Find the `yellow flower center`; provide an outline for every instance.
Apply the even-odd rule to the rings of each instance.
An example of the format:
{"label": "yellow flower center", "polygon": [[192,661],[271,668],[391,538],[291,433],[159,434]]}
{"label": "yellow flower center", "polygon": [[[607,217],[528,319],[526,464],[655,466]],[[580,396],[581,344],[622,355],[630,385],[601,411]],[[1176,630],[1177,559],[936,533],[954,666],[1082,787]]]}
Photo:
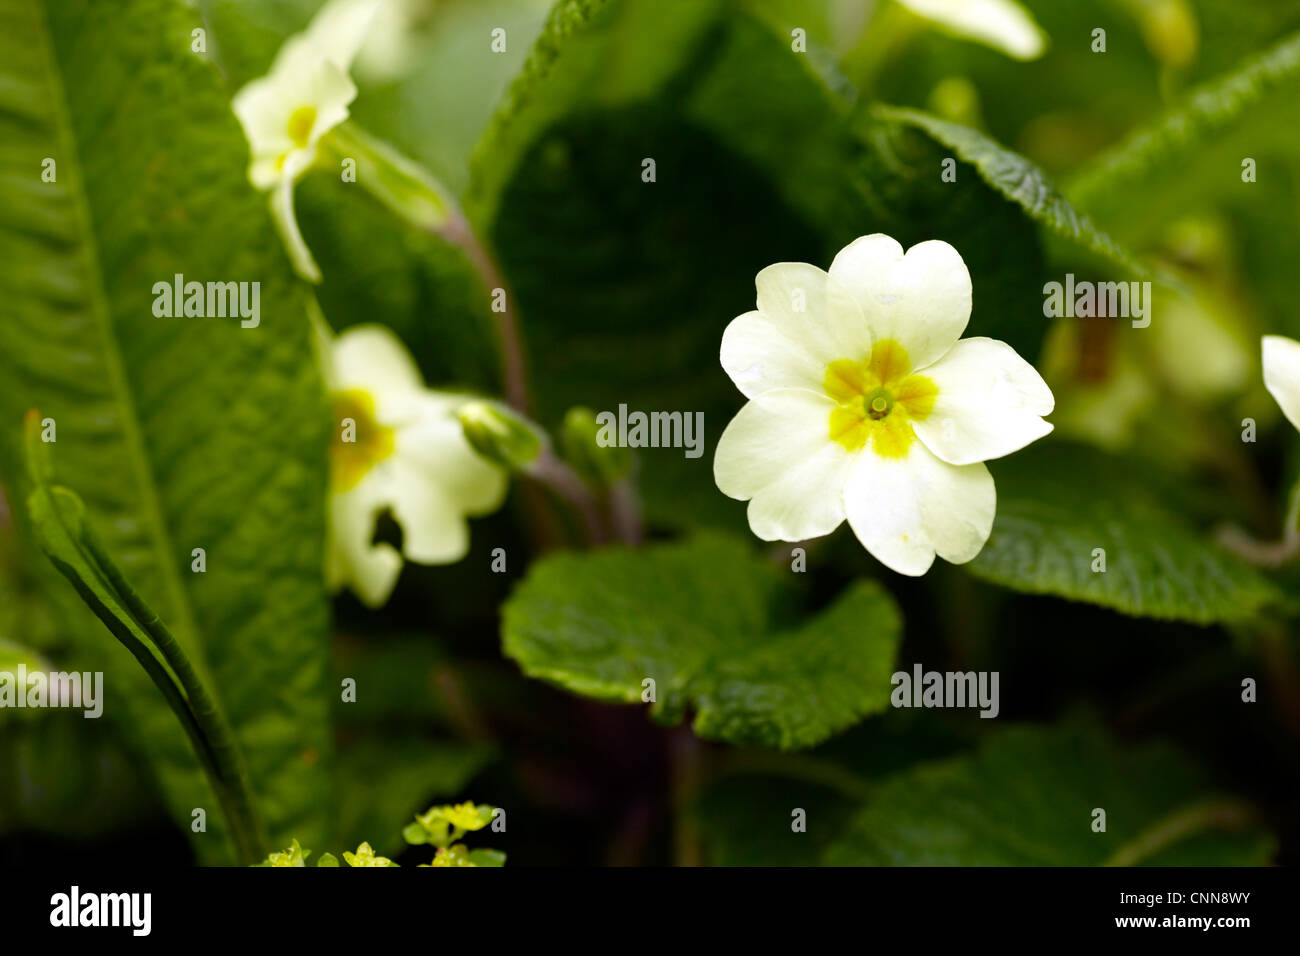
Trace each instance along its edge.
{"label": "yellow flower center", "polygon": [[395,446],[393,430],[376,422],[373,399],[369,393],[358,389],[336,392],[333,397],[336,429],[331,448],[331,483],[336,491],[345,491],[355,487],[374,465],[391,455]]}
{"label": "yellow flower center", "polygon": [[307,147],[317,114],[315,106],[301,106],[290,115],[287,126],[287,131],[292,142],[300,149]]}
{"label": "yellow flower center", "polygon": [[874,344],[869,358],[865,362],[852,359],[836,360],[827,366],[824,381],[825,393],[837,403],[829,418],[830,437],[849,451],[857,451],[869,445],[872,451],[883,457],[895,458],[904,457],[915,438],[912,422],[924,420],[932,412],[939,389],[929,377],[910,374],[911,364],[906,350],[894,340],[883,340]]}

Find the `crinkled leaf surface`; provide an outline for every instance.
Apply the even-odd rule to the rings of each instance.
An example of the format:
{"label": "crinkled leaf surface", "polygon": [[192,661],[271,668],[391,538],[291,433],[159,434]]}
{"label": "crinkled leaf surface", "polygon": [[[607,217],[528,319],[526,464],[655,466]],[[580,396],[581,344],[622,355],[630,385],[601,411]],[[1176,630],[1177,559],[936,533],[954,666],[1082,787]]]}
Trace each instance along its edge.
{"label": "crinkled leaf surface", "polygon": [[[234,727],[273,842],[319,841],[325,825],[328,753],[327,608],[321,574],[328,418],[301,299],[260,196],[246,184],[247,148],[216,69],[190,51],[197,16],[179,0],[132,0],[115,3],[2,1],[0,5],[0,162],[7,199],[0,210],[0,468],[11,487],[18,479],[21,417],[33,405],[57,423],[56,480],[79,490],[108,550],[206,675]],[[176,820],[188,826],[193,807],[208,807],[208,833],[194,836],[201,860],[226,860],[216,808],[179,726],[144,672],[84,610],[76,618],[77,658],[70,665],[105,671],[107,710],[122,719],[159,774]],[[239,318],[155,317],[153,285],[177,274],[194,281],[260,282],[260,325],[241,329]],[[206,573],[190,571],[194,548],[206,551]],[[42,160],[56,160],[56,182],[42,182]],[[62,582],[57,592],[71,605],[78,599]]]}
{"label": "crinkled leaf surface", "polygon": [[[1180,755],[1161,744],[1131,748],[1116,744],[1096,727],[1082,722],[1058,728],[1015,727],[992,736],[973,753],[918,767],[886,780],[826,854],[823,862],[832,865],[1034,865],[1038,866],[1120,864],[1169,865],[1265,865],[1274,851],[1273,837],[1251,821],[1251,810],[1235,801],[1218,796]],[[1105,832],[1093,831],[1094,809],[1105,809]]]}
{"label": "crinkled leaf surface", "polygon": [[[989,541],[968,568],[979,577],[1019,591],[1050,594],[1109,607],[1126,614],[1207,624],[1245,619],[1282,598],[1276,586],[1260,572],[1215,544],[1180,505],[1182,489],[1152,468],[1079,445],[1049,441],[992,464],[998,497],[997,514]],[[1096,549],[1103,549],[1105,572],[1092,570],[1102,566]]]}
{"label": "crinkled leaf surface", "polygon": [[972,166],[989,186],[1025,210],[1030,217],[1061,238],[1077,244],[1128,273],[1146,275],[1146,270],[1129,253],[1071,205],[1042,170],[1026,158],[1004,147],[981,132],[915,110],[881,105],[873,108],[871,115],[878,120],[900,123],[920,129],[939,143],[950,148],[958,158]]}
{"label": "crinkled leaf surface", "polygon": [[536,564],[505,606],[503,620],[504,650],[529,674],[599,700],[640,702],[647,677],[655,682],[657,715],[676,721],[687,707],[695,710],[694,729],[702,737],[788,748],[809,746],[887,706],[901,623],[895,603],[876,582],[853,584],[832,606],[802,624],[784,628],[773,619],[782,590],[780,571],[731,540],[709,536],[681,544],[653,546],[640,551],[611,549],[583,555],[561,554]]}

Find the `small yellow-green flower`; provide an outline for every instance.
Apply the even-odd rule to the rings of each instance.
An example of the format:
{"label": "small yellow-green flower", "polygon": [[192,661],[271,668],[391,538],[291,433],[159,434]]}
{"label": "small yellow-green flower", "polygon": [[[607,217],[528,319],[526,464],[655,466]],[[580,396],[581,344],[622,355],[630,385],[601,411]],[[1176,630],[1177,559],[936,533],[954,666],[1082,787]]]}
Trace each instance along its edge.
{"label": "small yellow-green flower", "polygon": [[271,867],[306,867],[305,859],[311,854],[311,850],[304,850],[300,845],[298,840],[294,839],[290,847],[283,851],[270,853],[267,859],[260,865]]}
{"label": "small yellow-green flower", "polygon": [[437,847],[444,847],[457,839],[465,833],[480,830],[489,824],[493,818],[494,808],[488,805],[475,805],[472,801],[456,805],[434,806],[422,814],[416,815],[414,823],[408,825],[403,832],[404,838],[413,845],[431,844]]}
{"label": "small yellow-green flower", "polygon": [[467,847],[463,844],[457,844],[450,847],[443,847],[438,849],[432,862],[428,864],[420,864],[418,868],[463,867],[474,867],[478,865],[471,861]]}
{"label": "small yellow-green flower", "polygon": [[363,842],[358,847],[355,853],[344,851],[343,856],[350,867],[395,867],[399,865],[388,858],[376,855],[369,843]]}

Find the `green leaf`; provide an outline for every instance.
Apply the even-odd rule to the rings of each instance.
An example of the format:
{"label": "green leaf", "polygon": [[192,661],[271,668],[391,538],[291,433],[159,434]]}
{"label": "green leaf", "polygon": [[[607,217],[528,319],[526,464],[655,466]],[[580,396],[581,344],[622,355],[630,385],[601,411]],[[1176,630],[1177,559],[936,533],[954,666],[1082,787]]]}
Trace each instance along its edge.
{"label": "green leaf", "polygon": [[34,485],[27,508],[40,546],[99,618],[144,668],[181,724],[221,804],[237,854],[247,864],[261,857],[262,837],[250,795],[244,763],[225,720],[204,682],[163,622],[141,599],[106,553],[87,523],[83,504],[71,490],[48,485],[47,445],[40,441],[40,417],[34,410],[28,417],[28,453]]}
{"label": "green leaf", "polygon": [[[1230,267],[1243,273],[1229,287],[1250,290],[1247,298],[1236,292],[1246,310],[1260,313],[1257,329],[1300,336],[1300,322],[1294,308],[1294,263],[1300,256],[1300,239],[1291,227],[1300,196],[1300,34],[1294,34],[1197,89],[1182,104],[1150,124],[1136,130],[1086,165],[1066,187],[1070,196],[1087,207],[1102,224],[1133,247],[1173,245],[1168,229],[1185,217],[1198,215],[1214,224],[1234,250]],[[1243,182],[1243,160],[1255,161],[1255,182]]]}
{"label": "green leaf", "polygon": [[[1242,156],[1260,157],[1259,149],[1272,154],[1280,144],[1295,149],[1296,94],[1300,91],[1300,34],[1293,35],[1246,61],[1235,70],[1206,84],[1189,96],[1185,103],[1150,126],[1137,130],[1092,161],[1070,184],[1070,195],[1103,218],[1132,225],[1139,211],[1142,223],[1162,222],[1160,211],[1178,212],[1174,204],[1186,203],[1188,181],[1214,182],[1220,192],[1252,190],[1255,184],[1244,184],[1240,178]],[[1254,126],[1249,121],[1259,111],[1268,121]],[[1236,134],[1249,131],[1246,143]]]}
{"label": "green leaf", "polygon": [[1207,624],[1247,619],[1282,598],[1280,592],[1263,574],[1211,542],[1178,505],[1184,489],[1152,467],[1076,445],[1049,441],[992,464],[999,500],[992,535],[980,554],[968,567],[977,576],[1018,591],[1054,595],[1107,607],[1131,615]]}
{"label": "green leaf", "polygon": [[506,856],[505,852],[489,849],[474,849],[469,851],[468,858],[471,864],[478,867],[485,867],[497,868],[505,866]]}
{"label": "green leaf", "polygon": [[[888,779],[824,856],[827,865],[1083,866],[1088,865],[1265,865],[1276,848],[1272,837],[1255,823],[1250,807],[1210,792],[1201,774],[1165,745],[1121,748],[1090,723],[1055,728],[1014,727],[992,736],[973,753],[908,770]],[[1094,811],[1105,810],[1105,832],[1093,832]]]}
{"label": "green leaf", "polygon": [[775,619],[778,599],[784,597],[780,571],[731,540],[709,536],[683,544],[661,545],[638,551],[611,549],[590,554],[554,556],[534,565],[503,611],[504,649],[529,674],[602,701],[639,702],[650,678],[655,682],[655,712],[662,720],[677,721],[688,706],[695,711],[694,731],[702,737],[788,748],[807,747],[887,706],[901,623],[895,604],[877,583],[865,581],[853,585],[822,613],[798,627],[782,627]]}
{"label": "green leaf", "polygon": [[1145,277],[1148,271],[1134,257],[1072,206],[1043,171],[1024,157],[1004,147],[980,132],[913,109],[876,105],[870,112],[875,119],[912,126],[923,131],[939,143],[950,148],[958,158],[972,166],[989,186],[1024,210],[1032,219],[1060,237],[1078,245],[1126,272]]}
{"label": "green leaf", "polygon": [[[57,480],[77,490],[102,529],[105,545],[211,686],[232,723],[275,845],[296,834],[313,843],[324,835],[328,761],[327,604],[321,575],[328,415],[300,293],[260,197],[246,184],[247,147],[216,70],[189,50],[196,14],[176,0],[132,0],[118,4],[0,0],[0,171],[8,196],[0,220],[0,290],[10,317],[0,325],[0,469],[12,484],[21,475],[19,422],[32,404],[57,423]],[[136,749],[152,759],[177,824],[188,825],[193,807],[216,805],[182,731],[140,667],[105,635],[69,586],[50,580],[71,619],[84,669],[102,670]],[[260,323],[243,329],[239,317],[155,317],[153,286],[178,274],[187,281],[260,282]],[[209,813],[209,833],[192,837],[202,860],[226,860],[217,814]],[[191,571],[195,547],[206,550],[206,572]],[[44,158],[56,161],[56,181],[41,181]]]}

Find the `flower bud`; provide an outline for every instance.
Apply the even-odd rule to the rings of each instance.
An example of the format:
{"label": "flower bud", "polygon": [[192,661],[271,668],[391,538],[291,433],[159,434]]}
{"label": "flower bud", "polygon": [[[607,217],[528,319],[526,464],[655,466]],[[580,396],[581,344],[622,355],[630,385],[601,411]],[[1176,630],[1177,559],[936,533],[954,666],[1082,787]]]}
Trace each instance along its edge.
{"label": "flower bud", "polygon": [[527,470],[537,459],[545,445],[545,438],[536,426],[514,412],[495,402],[476,400],[460,406],[456,413],[466,439],[474,450],[484,458],[512,471]]}

